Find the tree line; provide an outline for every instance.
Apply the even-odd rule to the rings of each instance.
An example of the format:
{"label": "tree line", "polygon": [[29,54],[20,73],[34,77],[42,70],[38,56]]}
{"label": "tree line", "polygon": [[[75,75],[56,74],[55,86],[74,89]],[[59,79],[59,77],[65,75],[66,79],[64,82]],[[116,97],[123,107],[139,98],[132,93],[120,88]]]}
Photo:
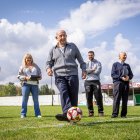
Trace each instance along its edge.
{"label": "tree line", "polygon": [[[0,85],[0,95],[1,97],[8,96],[21,96],[21,87],[19,86],[14,85],[14,83],[10,83],[5,85]],[[47,84],[45,85],[43,85],[39,87],[39,95],[52,95],[53,94],[54,95],[55,93],[54,89],[49,88]]]}

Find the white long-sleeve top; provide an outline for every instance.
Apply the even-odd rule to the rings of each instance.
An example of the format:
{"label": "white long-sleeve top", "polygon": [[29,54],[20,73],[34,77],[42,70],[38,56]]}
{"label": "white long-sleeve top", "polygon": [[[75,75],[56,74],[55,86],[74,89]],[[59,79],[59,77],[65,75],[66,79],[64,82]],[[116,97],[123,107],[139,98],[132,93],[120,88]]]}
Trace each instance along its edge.
{"label": "white long-sleeve top", "polygon": [[100,74],[102,69],[102,65],[101,64],[98,60],[94,59],[92,61],[88,61],[86,64],[86,68],[87,76],[85,80],[100,80]]}
{"label": "white long-sleeve top", "polygon": [[33,80],[26,81],[25,78],[27,76],[31,77],[29,76],[34,75],[42,77],[41,70],[38,66],[37,64],[34,64],[32,68],[33,69],[30,69],[26,67],[21,66],[19,69],[18,76],[17,76],[20,81],[22,81],[22,83],[26,83],[34,85],[37,85],[38,83],[38,81],[31,81]]}

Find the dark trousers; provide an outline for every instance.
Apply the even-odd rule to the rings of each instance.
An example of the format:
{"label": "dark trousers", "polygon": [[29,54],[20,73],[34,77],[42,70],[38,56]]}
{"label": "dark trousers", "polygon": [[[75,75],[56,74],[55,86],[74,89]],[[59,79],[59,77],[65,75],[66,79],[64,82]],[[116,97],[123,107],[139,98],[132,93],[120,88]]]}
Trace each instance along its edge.
{"label": "dark trousers", "polygon": [[79,83],[79,79],[77,75],[73,75],[71,76],[61,76],[55,77],[55,83],[58,89],[59,89],[61,101],[62,110],[64,114],[68,112],[67,111],[70,107],[75,106],[79,105],[78,104],[78,97]]}
{"label": "dark trousers", "polygon": [[112,115],[114,115],[118,116],[119,113],[120,101],[122,98],[122,105],[121,116],[126,116],[127,112],[127,104],[128,100],[129,88],[129,83],[123,82],[116,82],[114,83],[113,96],[114,98],[113,103],[113,111]]}
{"label": "dark trousers", "polygon": [[102,113],[103,111],[103,103],[102,99],[101,86],[100,81],[96,80],[92,81],[85,81],[85,89],[86,93],[87,105],[89,112],[93,113],[94,112],[93,105],[93,96],[94,94],[97,103],[98,109],[98,113]]}

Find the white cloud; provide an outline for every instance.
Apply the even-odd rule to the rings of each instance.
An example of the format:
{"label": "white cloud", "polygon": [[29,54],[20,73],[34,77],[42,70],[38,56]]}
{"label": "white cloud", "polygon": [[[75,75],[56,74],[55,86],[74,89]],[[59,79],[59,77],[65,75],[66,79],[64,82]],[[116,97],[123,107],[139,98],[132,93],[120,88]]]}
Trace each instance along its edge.
{"label": "white cloud", "polygon": [[77,46],[82,47],[83,47],[83,44],[85,44],[85,35],[80,29],[76,29],[75,31],[70,33],[68,36],[68,40],[70,40],[76,44]]}
{"label": "white cloud", "polygon": [[78,9],[71,11],[70,15],[71,16],[59,22],[60,27],[65,29],[69,31],[70,32],[72,32],[78,29],[86,35],[90,35],[95,36],[106,29],[110,27],[112,27],[118,24],[121,20],[135,16],[140,13],[140,1],[136,0],[135,1],[125,0],[108,0],[104,1],[99,1],[101,2],[92,1],[94,2],[88,1],[87,2],[82,4]]}
{"label": "white cloud", "polygon": [[130,51],[130,50],[132,47],[132,45],[128,39],[124,39],[122,35],[123,34],[118,34],[115,39],[115,44],[114,42],[115,47],[115,51],[120,52],[126,52]]}
{"label": "white cloud", "polygon": [[[19,22],[20,23],[12,24],[5,19],[3,19],[1,20],[0,29],[0,52],[2,52],[0,56],[1,64],[1,68],[0,79],[3,83],[8,82],[11,80],[13,80],[10,82],[13,82],[17,80],[16,76],[18,71],[18,69],[21,64],[22,58],[24,54],[28,52],[31,53],[32,53],[33,57],[35,57],[37,63],[42,62],[41,64],[40,64],[42,68],[45,67],[45,61],[43,57],[47,56],[48,53],[47,48],[48,46],[48,49],[52,46],[48,45],[48,34],[45,28],[40,24],[36,24],[33,22],[28,22],[24,24]],[[9,78],[13,76],[11,75],[14,75],[13,78]]]}
{"label": "white cloud", "polygon": [[18,69],[21,64],[22,58],[25,53],[28,52],[32,54],[35,61],[42,69],[43,78],[41,81],[41,85],[46,83],[50,85],[50,77],[47,76],[45,69],[45,65],[49,50],[55,43],[55,39],[54,39],[57,28],[61,28],[66,29],[68,36],[68,41],[72,41],[79,47],[82,54],[85,59],[87,56],[87,52],[92,49],[95,51],[96,58],[102,62],[103,70],[101,75],[101,79],[103,83],[112,82],[110,76],[110,72],[112,63],[118,60],[118,52],[124,50],[122,51],[127,51],[128,55],[128,61],[134,70],[134,74],[136,77],[136,79],[139,79],[140,63],[138,58],[135,54],[132,49],[133,45],[130,40],[124,38],[121,33],[114,37],[114,46],[110,50],[109,43],[105,41],[96,46],[90,47],[92,46],[88,46],[84,47],[88,37],[88,41],[93,41],[94,36],[101,34],[105,30],[111,27],[118,25],[121,20],[140,14],[140,1],[135,0],[135,2],[128,0],[106,0],[108,1],[93,2],[89,1],[82,4],[79,8],[72,11],[71,12],[69,17],[59,22],[55,29],[46,29],[41,23],[37,24],[33,22],[22,23],[20,22],[13,24],[6,19],[2,19],[0,25],[0,53],[1,51],[0,60],[0,65],[2,69],[0,73],[0,83],[16,82],[18,81],[16,77]]}
{"label": "white cloud", "polygon": [[114,41],[112,41],[114,45],[112,49],[111,50],[109,49],[110,47],[107,42],[101,42],[99,45],[92,48],[84,48],[80,51],[84,54],[87,55],[87,52],[90,50],[94,50],[95,54],[95,59],[99,60],[102,64],[101,82],[104,83],[112,83],[111,75],[111,71],[112,65],[114,62],[118,61],[119,57],[119,52],[125,51],[126,52],[128,57],[127,58],[126,63],[129,63],[131,67],[134,74],[134,80],[138,82],[138,81],[140,78],[139,72],[140,68],[140,63],[139,59],[135,54],[135,53],[131,47],[132,47],[131,41],[125,38],[124,38],[122,34],[118,34],[114,37]]}

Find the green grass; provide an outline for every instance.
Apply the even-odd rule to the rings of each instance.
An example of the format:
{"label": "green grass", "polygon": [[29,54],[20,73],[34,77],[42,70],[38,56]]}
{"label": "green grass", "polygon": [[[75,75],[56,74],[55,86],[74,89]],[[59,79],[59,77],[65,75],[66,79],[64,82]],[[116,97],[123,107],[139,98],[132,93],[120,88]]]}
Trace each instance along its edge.
{"label": "green grass", "polygon": [[27,118],[23,119],[20,118],[20,111],[21,107],[7,107],[9,106],[3,107],[1,105],[0,110],[0,140],[117,140],[140,140],[140,106],[128,107],[128,115],[126,119],[123,119],[119,117],[114,119],[110,118],[112,110],[112,106],[105,106],[105,116],[103,117],[98,117],[97,111],[97,107],[95,107],[95,117],[89,118],[87,112],[87,108],[84,106],[79,107],[83,110],[83,115],[82,120],[78,123],[74,125],[70,124],[67,122],[57,121],[54,116],[58,113],[61,113],[61,107],[59,106],[41,106],[42,118],[38,118],[34,117],[34,112],[33,107],[28,107],[28,111]]}

